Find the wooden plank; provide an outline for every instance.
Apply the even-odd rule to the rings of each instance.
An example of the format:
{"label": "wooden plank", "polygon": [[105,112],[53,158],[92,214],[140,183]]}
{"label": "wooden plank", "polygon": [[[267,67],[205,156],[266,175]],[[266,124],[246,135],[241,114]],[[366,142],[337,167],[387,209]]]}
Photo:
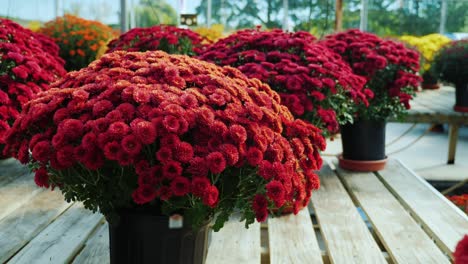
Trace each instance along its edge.
{"label": "wooden plank", "polygon": [[38,187],[35,183],[31,174],[27,173],[18,177],[13,181],[9,183],[4,185],[0,185],[0,220],[6,216],[13,211],[31,199],[35,195],[40,192],[45,190]]}
{"label": "wooden plank", "polygon": [[33,197],[25,205],[9,214],[0,221],[0,263],[3,263],[10,258],[21,248],[49,224],[59,215],[71,205],[64,201],[64,199],[61,193],[57,191],[54,192],[47,191],[41,192]]}
{"label": "wooden plank", "polygon": [[103,220],[103,216],[99,214],[94,214],[83,207],[81,203],[76,203],[55,221],[40,233],[16,255],[11,259],[10,264],[17,263],[66,263],[70,262],[81,248],[89,236],[100,222]]}
{"label": "wooden plank", "polygon": [[212,232],[211,238],[211,242],[208,249],[206,264],[217,264],[221,263],[226,264],[259,264],[261,260],[260,231],[260,224],[256,222],[247,228],[246,230],[244,222],[239,222],[237,219],[231,220],[225,223],[224,227],[218,232]]}
{"label": "wooden plank", "polygon": [[270,264],[296,263],[323,263],[321,252],[315,234],[308,209],[305,208],[296,215],[287,215],[280,217],[268,219],[268,231],[270,255]]}
{"label": "wooden plank", "polygon": [[385,247],[394,263],[405,263],[410,260],[419,263],[432,263],[437,264],[450,263],[448,259],[439,249],[431,239],[411,217],[397,199],[393,196],[373,173],[361,173],[346,171],[338,168],[338,173],[350,192],[360,205],[370,220],[378,237]]}
{"label": "wooden plank", "polygon": [[16,179],[20,176],[28,173],[30,169],[26,166],[21,165],[16,159],[10,158],[8,159],[0,160],[0,186],[5,185],[11,182]]}
{"label": "wooden plank", "polygon": [[312,206],[316,214],[323,238],[327,248],[329,258],[332,263],[387,263],[376,242],[369,231],[365,223],[359,214],[357,209],[341,183],[338,177],[329,165],[324,165],[319,173],[321,182],[321,186],[319,190],[315,191],[312,196]]}
{"label": "wooden plank", "polygon": [[377,174],[388,188],[412,214],[413,217],[421,224],[423,228],[446,254],[452,254],[458,241],[466,234],[468,234],[468,217],[434,188],[399,161],[390,159],[385,169],[381,171]]}
{"label": "wooden plank", "polygon": [[110,263],[109,246],[109,236],[108,225],[106,221],[95,232],[86,243],[85,247],[80,253],[74,260],[73,263],[78,264],[106,264]]}
{"label": "wooden plank", "polygon": [[448,157],[447,164],[453,164],[455,163],[456,147],[457,147],[458,133],[459,125],[455,124],[451,124],[449,130],[449,140]]}

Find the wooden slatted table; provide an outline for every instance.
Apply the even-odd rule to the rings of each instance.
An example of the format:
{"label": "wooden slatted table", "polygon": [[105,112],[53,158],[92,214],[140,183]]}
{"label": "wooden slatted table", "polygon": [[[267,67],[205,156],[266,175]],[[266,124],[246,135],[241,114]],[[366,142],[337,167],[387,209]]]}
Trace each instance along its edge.
{"label": "wooden slatted table", "polygon": [[461,125],[468,125],[468,113],[462,113],[454,111],[453,107],[455,103],[455,88],[445,86],[435,90],[425,90],[418,92],[416,97],[411,102],[411,108],[404,120],[393,120],[393,121],[413,123],[426,123],[449,124],[449,136],[448,157],[447,164],[454,164],[455,160],[456,148],[458,137],[458,130]]}
{"label": "wooden slatted table", "polygon": [[[325,164],[320,172],[321,188],[314,193],[309,208],[305,208],[296,216],[292,215],[269,219],[267,223],[251,225],[249,229],[245,229],[243,223],[231,219],[220,232],[210,234],[206,264],[239,263],[376,263],[450,263],[456,243],[468,232],[468,217],[421,178],[397,160],[390,160],[385,170],[377,173],[358,173],[335,169],[333,165]],[[0,161],[0,263],[109,263],[107,224],[102,216],[85,210],[80,203],[66,203],[60,193],[36,188],[31,175],[13,159]]]}

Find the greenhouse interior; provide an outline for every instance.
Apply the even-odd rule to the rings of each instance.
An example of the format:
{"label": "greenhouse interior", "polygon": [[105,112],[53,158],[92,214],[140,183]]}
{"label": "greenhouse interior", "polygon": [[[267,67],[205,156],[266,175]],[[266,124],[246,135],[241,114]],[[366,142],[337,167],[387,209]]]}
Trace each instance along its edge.
{"label": "greenhouse interior", "polygon": [[0,263],[222,264],[403,263],[468,264],[468,0],[65,0],[0,0]]}

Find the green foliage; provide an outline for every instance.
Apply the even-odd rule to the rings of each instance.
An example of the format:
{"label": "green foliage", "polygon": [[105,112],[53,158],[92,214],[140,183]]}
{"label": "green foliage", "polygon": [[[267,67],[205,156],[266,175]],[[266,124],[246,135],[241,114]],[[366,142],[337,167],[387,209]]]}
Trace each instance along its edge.
{"label": "green foliage", "polygon": [[[368,9],[368,31],[381,35],[401,35],[405,34],[418,35],[424,35],[439,31],[441,0],[409,0],[403,1],[401,6],[396,0],[369,0]],[[257,1],[251,0],[225,1],[212,1],[212,19],[214,23],[226,24],[227,27],[236,29],[250,27],[260,24],[268,28],[281,27],[283,18],[283,0]],[[296,0],[289,2],[289,18],[294,26],[294,30],[305,30],[321,36],[332,32],[334,28],[335,12],[335,0]],[[447,11],[446,32],[465,32],[468,26],[468,1],[447,1]],[[361,0],[344,0],[343,5],[343,29],[359,28]],[[200,15],[206,18],[207,0],[202,0],[196,11]]]}
{"label": "green foliage", "polygon": [[177,25],[177,13],[175,9],[169,4],[165,0],[159,1],[141,0],[140,5],[136,8],[135,12],[136,22],[136,27],[148,27],[161,24],[168,25]]}

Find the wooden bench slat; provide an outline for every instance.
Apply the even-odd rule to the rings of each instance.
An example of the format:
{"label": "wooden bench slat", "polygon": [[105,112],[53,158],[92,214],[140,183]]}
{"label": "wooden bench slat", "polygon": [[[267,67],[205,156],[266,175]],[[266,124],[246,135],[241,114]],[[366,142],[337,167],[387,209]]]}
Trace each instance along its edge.
{"label": "wooden bench slat", "polygon": [[217,264],[221,263],[226,264],[259,264],[261,260],[260,231],[260,224],[256,222],[247,228],[246,230],[244,222],[239,222],[237,219],[231,220],[225,223],[224,227],[218,232],[212,232],[211,237],[211,241],[208,250],[206,264]]}
{"label": "wooden bench slat", "polygon": [[90,234],[102,220],[103,216],[99,214],[93,214],[79,203],[76,203],[33,239],[17,254],[13,257],[9,263],[22,263],[26,264],[33,263],[67,263],[71,261],[83,245]]}
{"label": "wooden bench slat", "polygon": [[73,263],[78,264],[106,264],[110,263],[109,246],[109,235],[108,226],[107,222],[102,224],[90,238],[86,243],[85,247],[80,253],[74,260]]}
{"label": "wooden bench slat", "polygon": [[31,174],[28,172],[22,175],[5,185],[0,185],[0,220],[6,216],[13,211],[30,200],[33,196],[40,192],[44,191],[45,189],[38,187],[35,183]]}
{"label": "wooden bench slat", "polygon": [[21,165],[20,162],[15,159],[11,158],[3,160],[0,160],[0,186],[6,185],[7,184],[13,181],[19,177],[20,176],[29,173],[29,168],[26,166]]}
{"label": "wooden bench slat", "polygon": [[10,258],[20,249],[49,224],[59,215],[71,205],[66,203],[61,193],[56,191],[54,192],[44,191],[35,196],[26,204],[8,215],[0,221],[0,263],[3,263]]}
{"label": "wooden bench slat", "polygon": [[319,190],[315,191],[312,196],[312,205],[316,214],[323,238],[327,247],[329,258],[332,263],[373,263],[387,263],[382,253],[356,208],[339,179],[329,165],[325,164],[319,173],[321,182],[321,186]]}
{"label": "wooden bench slat", "polygon": [[371,173],[356,173],[339,169],[338,174],[342,177],[350,192],[359,203],[373,225],[376,233],[382,242],[390,256],[395,263],[404,263],[410,260],[414,260],[420,263],[432,263],[437,264],[450,263],[448,259],[405,210],[395,197],[389,192],[375,174]]}
{"label": "wooden bench slat", "polygon": [[305,208],[296,215],[288,215],[280,217],[268,219],[268,229],[270,260],[270,264],[297,263],[307,263],[311,264],[316,263],[323,263],[321,252],[315,234],[308,209]]}
{"label": "wooden bench slat", "polygon": [[456,245],[463,235],[468,234],[468,218],[465,214],[425,181],[397,160],[389,160],[386,168],[378,173],[382,180],[406,208],[409,209],[415,218],[432,237],[442,250],[451,255],[454,250]]}

